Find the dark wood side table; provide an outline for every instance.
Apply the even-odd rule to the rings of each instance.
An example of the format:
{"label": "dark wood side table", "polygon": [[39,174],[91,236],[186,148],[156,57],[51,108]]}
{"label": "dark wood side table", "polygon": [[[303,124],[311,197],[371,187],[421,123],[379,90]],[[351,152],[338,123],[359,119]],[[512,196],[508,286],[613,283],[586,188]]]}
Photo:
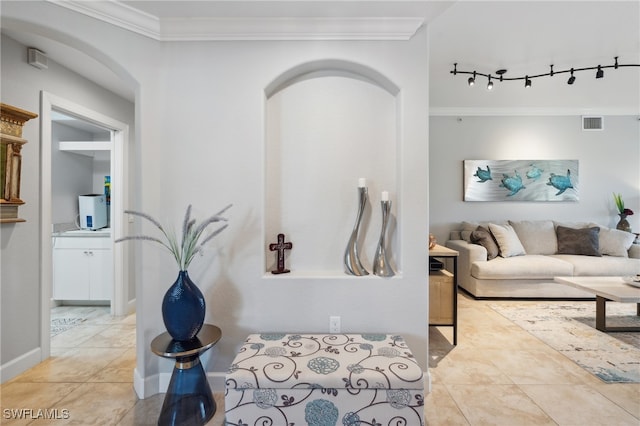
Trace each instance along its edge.
{"label": "dark wood side table", "polygon": [[216,326],[209,324],[204,324],[197,336],[193,339],[188,341],[174,341],[167,331],[159,335],[151,342],[151,351],[161,357],[175,359],[175,365],[158,421],[158,425],[204,425],[213,417],[216,411],[216,405],[203,368],[200,362],[200,355],[215,345],[221,339],[221,330]]}
{"label": "dark wood side table", "polygon": [[[429,323],[430,326],[449,326],[453,327],[453,345],[457,345],[457,295],[458,291],[457,272],[457,267],[458,251],[436,244],[435,248],[429,249],[429,258],[451,258],[453,261],[453,269],[452,284],[451,299],[450,301],[446,301],[452,311],[452,321],[445,323]],[[432,297],[431,286],[430,282],[430,297]]]}

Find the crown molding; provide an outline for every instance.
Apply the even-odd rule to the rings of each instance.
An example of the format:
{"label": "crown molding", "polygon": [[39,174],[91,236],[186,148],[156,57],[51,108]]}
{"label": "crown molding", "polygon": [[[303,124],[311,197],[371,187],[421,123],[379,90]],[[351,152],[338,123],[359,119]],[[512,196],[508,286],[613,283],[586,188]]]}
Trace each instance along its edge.
{"label": "crown molding", "polygon": [[181,19],[161,19],[161,40],[168,41],[221,40],[409,40],[423,24],[423,20],[419,18],[321,18],[306,17],[302,18],[217,18]]}
{"label": "crown molding", "polygon": [[304,17],[280,18],[219,17],[181,18],[159,18],[117,1],[99,1],[67,0],[63,1],[46,0],[54,4],[119,27],[158,41],[202,41],[261,40],[410,40],[424,23],[424,19],[417,17],[340,17],[336,18]]}
{"label": "crown molding", "polygon": [[595,108],[577,108],[568,107],[564,108],[552,107],[497,107],[493,108],[471,107],[431,107],[428,114],[433,117],[442,116],[571,116],[592,115],[615,116],[636,116],[640,115],[640,109],[636,108],[613,107]]}
{"label": "crown molding", "polygon": [[156,17],[117,1],[108,1],[60,0],[45,0],[51,3],[99,20],[153,39],[159,40],[160,30],[160,20]]}

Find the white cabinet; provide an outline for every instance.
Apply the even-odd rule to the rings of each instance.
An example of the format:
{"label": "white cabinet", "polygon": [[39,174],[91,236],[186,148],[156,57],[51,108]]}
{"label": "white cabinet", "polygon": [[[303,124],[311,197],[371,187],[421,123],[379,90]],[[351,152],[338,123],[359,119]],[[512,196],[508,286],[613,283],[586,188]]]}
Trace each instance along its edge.
{"label": "white cabinet", "polygon": [[111,237],[86,237],[76,236],[70,237],[58,236],[53,238],[53,300],[110,300],[113,286],[113,259]]}

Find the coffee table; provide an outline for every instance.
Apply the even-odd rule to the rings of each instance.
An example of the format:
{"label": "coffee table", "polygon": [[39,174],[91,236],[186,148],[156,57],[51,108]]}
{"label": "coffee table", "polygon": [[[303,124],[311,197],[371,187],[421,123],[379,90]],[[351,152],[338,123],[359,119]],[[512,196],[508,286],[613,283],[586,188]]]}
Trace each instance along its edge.
{"label": "coffee table", "polygon": [[634,287],[625,283],[621,277],[602,276],[604,277],[554,277],[555,281],[569,285],[573,287],[587,291],[596,295],[596,329],[605,332],[619,332],[640,331],[640,327],[606,327],[606,305],[607,301],[613,301],[621,303],[636,303],[637,307],[637,315],[640,316],[640,288]]}

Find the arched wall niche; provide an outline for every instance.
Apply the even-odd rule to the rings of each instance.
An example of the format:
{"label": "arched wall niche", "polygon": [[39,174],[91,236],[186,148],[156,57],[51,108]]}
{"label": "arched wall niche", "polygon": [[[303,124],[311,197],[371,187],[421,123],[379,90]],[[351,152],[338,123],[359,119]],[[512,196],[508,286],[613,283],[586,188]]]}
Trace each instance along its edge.
{"label": "arched wall niche", "polygon": [[399,87],[383,74],[372,68],[358,63],[336,59],[324,59],[322,60],[312,61],[301,64],[286,71],[276,78],[266,87],[265,92],[267,99],[271,98],[275,94],[283,90],[292,85],[305,80],[327,76],[340,76],[364,81],[380,87],[388,92],[393,96],[397,96],[400,91]]}
{"label": "arched wall niche", "polygon": [[387,235],[387,246],[393,267],[400,277],[401,262],[398,226],[395,219],[400,205],[399,165],[400,155],[400,89],[392,81],[373,69],[356,63],[337,60],[323,60],[302,64],[283,73],[266,88],[264,169],[265,173],[264,225],[265,273],[268,278],[276,267],[276,254],[268,250],[269,244],[275,242],[279,233],[284,233],[294,247],[286,256],[286,264],[291,273],[277,276],[286,279],[290,277],[344,277],[343,255],[356,218],[359,178],[366,178],[369,196],[361,228],[360,257],[371,278],[380,279],[372,274],[372,264],[380,234],[382,218],[380,203],[383,190],[387,191],[392,202],[392,216]]}

